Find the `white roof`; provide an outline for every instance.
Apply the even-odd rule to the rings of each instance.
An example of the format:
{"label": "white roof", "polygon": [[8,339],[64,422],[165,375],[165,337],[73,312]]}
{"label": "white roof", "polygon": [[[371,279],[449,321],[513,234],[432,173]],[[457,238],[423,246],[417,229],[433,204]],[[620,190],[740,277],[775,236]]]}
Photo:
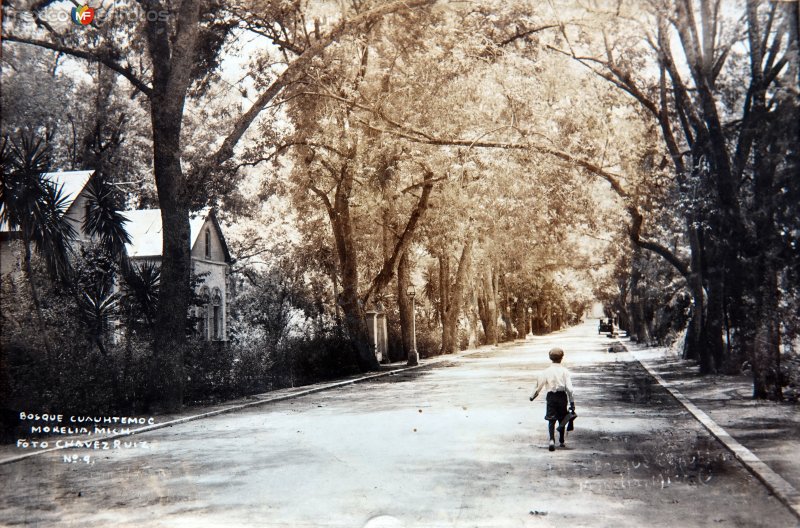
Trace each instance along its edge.
{"label": "white roof", "polygon": [[[66,200],[67,209],[69,209],[74,201],[81,192],[94,172],[93,170],[86,170],[82,171],[63,171],[46,173],[44,176],[52,183],[62,190],[62,195]],[[9,231],[8,225],[4,222],[0,227],[0,231]]]}
{"label": "white roof", "polygon": [[[125,228],[131,239],[131,243],[126,245],[126,250],[129,258],[142,257],[160,257],[162,253],[162,221],[160,209],[148,209],[121,212],[126,218]],[[190,248],[194,246],[211,209],[206,208],[190,216]]]}
{"label": "white roof", "polygon": [[60,186],[65,197],[69,208],[81,192],[94,172],[92,169],[85,171],[69,171],[48,173],[44,175],[59,188]]}

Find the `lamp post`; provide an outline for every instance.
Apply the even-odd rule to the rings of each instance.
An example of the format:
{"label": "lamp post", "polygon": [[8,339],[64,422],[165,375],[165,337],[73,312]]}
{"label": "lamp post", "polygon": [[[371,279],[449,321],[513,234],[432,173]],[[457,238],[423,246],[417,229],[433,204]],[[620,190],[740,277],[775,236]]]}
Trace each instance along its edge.
{"label": "lamp post", "polygon": [[414,366],[418,365],[419,356],[416,345],[416,336],[415,321],[416,317],[415,308],[415,288],[413,284],[409,284],[406,290],[407,297],[410,299],[411,303],[412,318],[411,319],[412,337],[411,350],[408,351],[408,355],[407,366]]}

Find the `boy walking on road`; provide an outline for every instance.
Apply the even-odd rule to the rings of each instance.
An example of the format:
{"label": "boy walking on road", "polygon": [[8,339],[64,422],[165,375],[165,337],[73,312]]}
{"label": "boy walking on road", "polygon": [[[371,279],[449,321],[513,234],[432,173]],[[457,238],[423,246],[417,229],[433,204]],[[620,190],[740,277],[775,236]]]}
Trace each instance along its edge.
{"label": "boy walking on road", "polygon": [[554,363],[539,374],[535,391],[530,397],[530,401],[534,400],[542,390],[546,392],[546,414],[544,419],[548,421],[549,451],[555,451],[555,442],[554,435],[556,427],[558,421],[559,443],[560,447],[565,447],[564,438],[566,424],[574,417],[574,405],[573,390],[570,372],[560,364],[565,352],[559,348],[552,348],[549,352],[549,358]]}

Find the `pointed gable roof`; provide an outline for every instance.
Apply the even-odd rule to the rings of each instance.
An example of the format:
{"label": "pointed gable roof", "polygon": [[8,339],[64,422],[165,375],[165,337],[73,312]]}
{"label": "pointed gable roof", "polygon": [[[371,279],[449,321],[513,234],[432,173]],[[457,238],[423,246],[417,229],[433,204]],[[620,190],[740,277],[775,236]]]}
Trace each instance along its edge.
{"label": "pointed gable roof", "polygon": [[[122,213],[126,218],[125,228],[131,238],[131,242],[125,246],[128,256],[132,258],[162,257],[162,221],[160,209],[126,211]],[[230,264],[232,260],[220,226],[212,209],[206,208],[190,215],[190,249],[196,244],[206,220],[210,220],[216,230],[223,249],[225,261]]]}
{"label": "pointed gable roof", "polygon": [[[60,188],[64,197],[67,207],[66,212],[68,212],[76,199],[80,194],[94,173],[94,170],[85,170],[83,171],[61,171],[46,173],[43,176],[56,186],[56,188]],[[8,224],[4,221],[0,227],[0,232],[6,232],[10,231]]]}
{"label": "pointed gable roof", "polygon": [[71,208],[75,200],[82,191],[94,173],[94,170],[86,170],[84,171],[68,171],[48,173],[45,176],[58,187],[60,187],[67,201],[68,209]]}

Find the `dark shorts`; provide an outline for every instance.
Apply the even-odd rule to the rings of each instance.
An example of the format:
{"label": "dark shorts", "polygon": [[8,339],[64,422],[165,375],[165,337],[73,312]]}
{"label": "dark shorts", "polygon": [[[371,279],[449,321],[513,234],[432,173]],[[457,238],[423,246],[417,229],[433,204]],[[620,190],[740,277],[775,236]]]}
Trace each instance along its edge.
{"label": "dark shorts", "polygon": [[546,399],[546,411],[545,420],[561,420],[567,415],[568,411],[567,407],[568,403],[568,398],[566,392],[561,391],[559,392],[548,392]]}

